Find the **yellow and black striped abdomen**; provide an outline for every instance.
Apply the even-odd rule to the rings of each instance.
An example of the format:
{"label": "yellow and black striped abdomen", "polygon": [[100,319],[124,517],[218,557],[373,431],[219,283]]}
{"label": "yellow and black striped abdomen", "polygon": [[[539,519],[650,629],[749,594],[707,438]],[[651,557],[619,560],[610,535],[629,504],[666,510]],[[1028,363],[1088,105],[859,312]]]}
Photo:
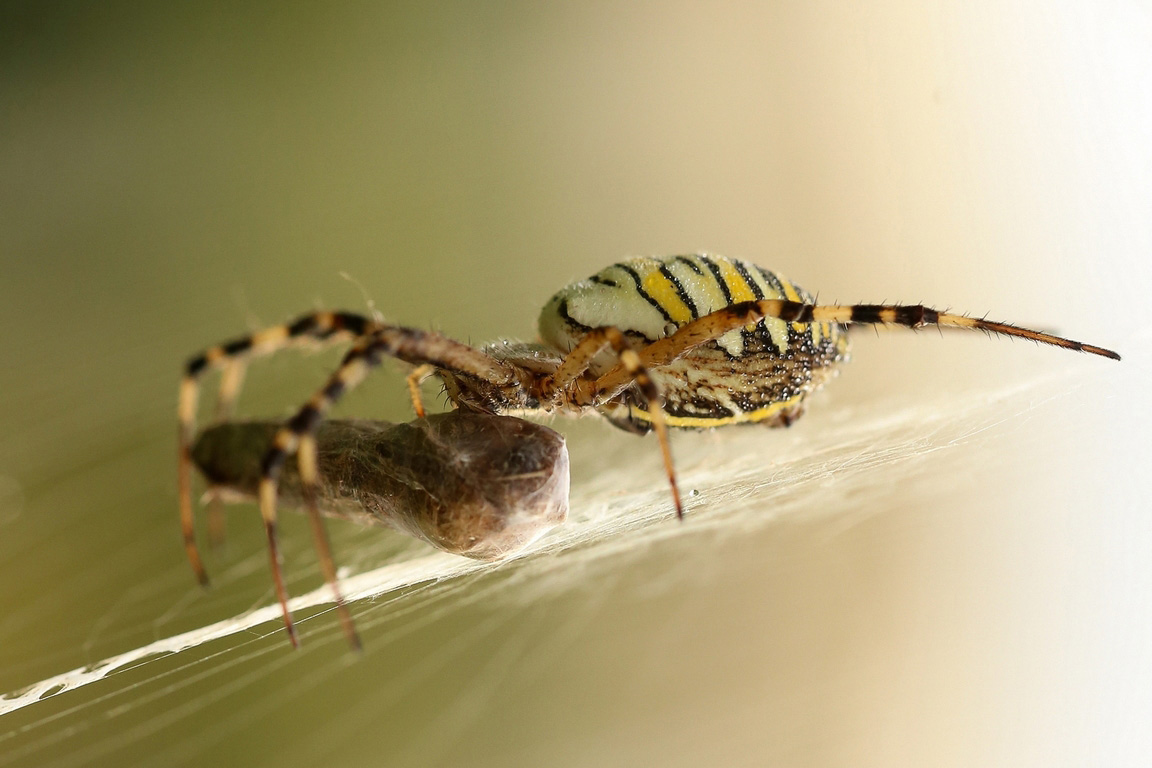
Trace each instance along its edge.
{"label": "yellow and black striped abdomen", "polygon": [[[610,266],[588,279],[570,285],[551,299],[540,316],[540,332],[546,344],[562,352],[569,350],[592,328],[612,326],[625,332],[638,348],[672,334],[688,323],[735,304],[762,299],[779,299],[810,303],[810,295],[781,276],[750,263],[712,255],[700,254],[658,258],[635,258]],[[797,323],[767,318],[752,325],[732,331],[651,372],[664,397],[669,426],[704,427],[751,421],[778,422],[791,409],[798,409],[802,398],[826,379],[831,365],[845,357],[848,342],[841,326],[825,323]],[[647,423],[647,412],[628,396],[604,409],[617,424],[625,420],[639,427]],[[605,373],[617,363],[614,355],[606,351],[589,368],[593,375]]]}

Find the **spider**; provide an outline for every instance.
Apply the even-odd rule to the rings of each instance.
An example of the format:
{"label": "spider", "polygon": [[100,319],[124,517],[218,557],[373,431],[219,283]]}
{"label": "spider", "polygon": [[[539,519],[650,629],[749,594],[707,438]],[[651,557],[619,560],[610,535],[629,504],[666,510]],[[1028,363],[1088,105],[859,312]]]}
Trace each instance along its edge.
{"label": "spider", "polygon": [[656,432],[677,517],[684,515],[668,438],[668,428],[705,428],[756,422],[772,427],[788,426],[803,414],[807,396],[826,382],[847,355],[849,324],[957,327],[1022,338],[1119,360],[1113,351],[1013,325],[939,311],[922,305],[820,305],[806,292],[782,276],[745,261],[715,255],[699,254],[656,258],[634,258],[613,265],[556,293],[545,305],[538,320],[542,343],[496,342],[476,349],[432,331],[393,325],[350,312],[316,312],[209,349],[188,360],[179,393],[178,489],[184,546],[198,580],[208,582],[196,545],[191,497],[191,452],[201,377],[211,369],[223,368],[217,404],[218,419],[230,416],[249,359],[307,341],[352,341],[351,347],[330,379],[277,431],[263,460],[257,495],[267,537],[273,581],[291,645],[299,645],[282,576],[277,538],[277,489],[285,461],[295,453],[305,506],[312,521],[320,561],[351,645],[360,646],[337,583],[337,576],[316,501],[318,483],[316,428],[335,403],[388,356],[416,366],[406,380],[417,417],[425,416],[419,388],[425,378],[437,375],[456,409],[503,415],[598,412],[618,427],[640,434]]}

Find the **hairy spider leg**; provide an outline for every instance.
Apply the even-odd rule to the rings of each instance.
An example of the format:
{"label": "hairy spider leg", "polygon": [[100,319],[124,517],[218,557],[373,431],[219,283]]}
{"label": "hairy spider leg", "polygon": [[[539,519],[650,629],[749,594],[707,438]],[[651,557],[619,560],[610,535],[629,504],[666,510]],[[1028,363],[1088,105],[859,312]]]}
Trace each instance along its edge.
{"label": "hairy spider leg", "polygon": [[[338,579],[330,542],[320,511],[317,499],[317,486],[319,481],[317,469],[317,448],[315,440],[310,437],[299,441],[297,458],[301,479],[301,491],[323,574],[332,591],[338,616],[343,630],[352,650],[358,652],[363,648],[351,616],[338,585]],[[278,553],[273,553],[274,571],[279,569]],[[289,633],[293,640],[293,646],[297,646],[294,633],[289,625]],[[274,537],[270,541],[270,546],[275,544]]]}
{"label": "hairy spider leg", "polygon": [[[1042,343],[1119,360],[1121,355],[1110,350],[1046,333],[1009,324],[943,312],[921,305],[820,305],[775,299],[735,303],[683,325],[671,335],[651,343],[638,351],[642,365],[651,368],[669,364],[693,349],[765,317],[800,323],[829,322],[844,324],[899,325],[917,329],[929,325],[980,330],[993,334],[1023,338]],[[622,364],[597,379],[597,385],[606,401],[617,395],[630,383],[630,374]]]}
{"label": "hairy spider leg", "polygon": [[418,419],[425,418],[426,415],[421,394],[420,388],[423,382],[434,374],[435,370],[435,366],[428,364],[424,364],[417,367],[406,377],[406,381],[415,414]]}
{"label": "hairy spider leg", "polygon": [[375,322],[359,315],[343,312],[315,312],[300,317],[291,323],[268,328],[206,350],[188,360],[179,393],[178,418],[179,424],[178,447],[178,485],[179,507],[184,545],[190,563],[199,582],[206,586],[209,581],[195,542],[194,518],[191,494],[191,445],[195,434],[199,395],[199,381],[204,374],[227,365],[228,369],[222,378],[217,408],[218,415],[226,415],[232,408],[242,382],[244,363],[253,356],[270,354],[306,341],[330,341],[359,337],[376,326]]}
{"label": "hairy spider leg", "polygon": [[283,580],[278,542],[276,505],[279,476],[286,459],[295,452],[305,500],[323,573],[332,590],[344,630],[353,648],[360,648],[351,617],[339,591],[335,566],[324,525],[316,500],[318,477],[315,437],[317,425],[341,397],[360,383],[387,356],[417,365],[431,364],[436,368],[476,377],[497,385],[510,385],[517,379],[514,369],[473,348],[432,332],[412,328],[377,325],[373,331],[358,339],[330,379],[276,434],[273,445],[263,459],[258,499],[265,526],[274,585],[282,610],[285,627],[294,648],[299,645]]}
{"label": "hairy spider leg", "polygon": [[[590,330],[564,358],[557,370],[543,382],[545,397],[551,396],[570,387],[589,367],[594,359],[604,350],[610,347],[620,360],[620,366],[629,378],[628,384],[635,384],[641,391],[647,402],[654,430],[660,445],[667,477],[673,497],[677,518],[683,520],[683,508],[662,407],[662,396],[636,351],[631,348],[625,336],[618,328],[607,326]],[[594,402],[599,402],[599,388],[593,391]]]}

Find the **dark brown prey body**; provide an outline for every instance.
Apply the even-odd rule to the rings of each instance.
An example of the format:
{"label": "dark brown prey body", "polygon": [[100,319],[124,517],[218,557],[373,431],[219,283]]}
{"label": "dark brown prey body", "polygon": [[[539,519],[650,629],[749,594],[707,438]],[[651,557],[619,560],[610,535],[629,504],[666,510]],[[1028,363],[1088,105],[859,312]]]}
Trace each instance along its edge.
{"label": "dark brown prey body", "polygon": [[[567,518],[570,463],[563,437],[547,427],[511,417],[456,411],[400,424],[375,421],[325,421],[316,429],[317,466],[321,480],[314,489],[315,499],[324,515],[397,529],[448,552],[482,560],[500,559],[518,552]],[[261,464],[282,425],[276,422],[227,422],[204,429],[193,446],[192,457],[215,495],[255,499],[262,476]],[[288,464],[280,477],[279,500],[289,506],[304,507],[304,488],[296,468]]]}

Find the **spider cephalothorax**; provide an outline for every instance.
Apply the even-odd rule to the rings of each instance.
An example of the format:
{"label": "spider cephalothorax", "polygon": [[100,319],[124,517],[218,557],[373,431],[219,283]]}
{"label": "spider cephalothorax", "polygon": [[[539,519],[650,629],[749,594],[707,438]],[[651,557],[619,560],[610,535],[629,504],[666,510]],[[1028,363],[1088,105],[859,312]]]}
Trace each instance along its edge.
{"label": "spider cephalothorax", "polygon": [[269,543],[274,581],[291,639],[296,642],[279,564],[276,534],[277,482],[286,459],[296,453],[304,499],[314,523],[322,564],[352,638],[351,623],[340,596],[312,488],[317,484],[315,429],[335,402],[387,356],[418,366],[408,378],[415,411],[424,416],[418,382],[430,375],[439,376],[453,405],[470,410],[499,414],[596,411],[629,432],[657,432],[677,513],[682,515],[666,428],[705,428],[744,423],[787,426],[802,414],[807,396],[825,382],[848,353],[847,326],[854,324],[959,327],[1018,337],[1119,360],[1115,352],[1041,332],[916,305],[820,305],[786,278],[749,263],[710,254],[626,260],[561,290],[544,307],[539,321],[542,344],[499,342],[477,349],[433,332],[387,324],[352,313],[319,312],[210,349],[188,361],[180,395],[179,490],[184,541],[192,566],[203,583],[206,579],[195,542],[190,485],[190,456],[201,375],[211,368],[224,367],[217,412],[222,419],[230,414],[248,358],[309,340],[352,339],[352,347],[328,382],[279,430],[263,462],[258,494]]}

